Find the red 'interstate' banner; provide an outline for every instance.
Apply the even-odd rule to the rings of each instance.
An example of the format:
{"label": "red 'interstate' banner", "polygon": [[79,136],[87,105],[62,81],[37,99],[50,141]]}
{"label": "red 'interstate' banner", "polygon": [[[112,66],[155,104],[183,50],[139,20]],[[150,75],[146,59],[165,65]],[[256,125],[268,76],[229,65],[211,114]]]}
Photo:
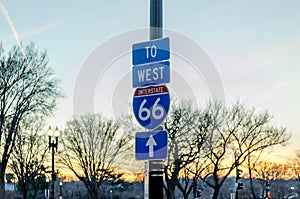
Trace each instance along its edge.
{"label": "red 'interstate' banner", "polygon": [[165,85],[162,85],[158,86],[153,86],[142,88],[137,88],[135,92],[134,96],[142,96],[153,95],[157,94],[168,93],[168,89]]}

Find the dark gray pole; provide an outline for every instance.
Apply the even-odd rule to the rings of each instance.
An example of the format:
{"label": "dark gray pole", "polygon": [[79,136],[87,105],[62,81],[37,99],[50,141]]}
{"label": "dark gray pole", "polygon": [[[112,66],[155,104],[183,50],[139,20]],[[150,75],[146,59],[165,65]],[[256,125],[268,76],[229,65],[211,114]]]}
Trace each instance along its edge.
{"label": "dark gray pole", "polygon": [[157,161],[151,160],[153,161],[149,161],[149,199],[163,199],[163,164],[161,160],[155,160]]}
{"label": "dark gray pole", "polygon": [[54,136],[49,135],[49,149],[52,149],[52,166],[51,181],[50,198],[51,199],[55,199],[55,184],[56,178],[55,167],[54,163],[56,162],[54,160],[55,150],[57,150],[58,142],[58,137],[55,137],[55,141],[53,137]]}
{"label": "dark gray pole", "polygon": [[238,161],[237,157],[235,157],[235,161],[236,173],[236,186],[235,195],[235,199],[238,199]]}
{"label": "dark gray pole", "polygon": [[[158,160],[154,161],[149,161],[149,199],[163,199],[163,164],[161,160]],[[163,37],[163,27],[162,29],[163,21],[163,0],[150,0],[150,40],[161,38]]]}
{"label": "dark gray pole", "polygon": [[51,142],[52,154],[52,168],[51,183],[50,198],[50,199],[54,199],[54,189],[55,177],[54,162],[54,152],[55,154],[53,142]]}
{"label": "dark gray pole", "polygon": [[150,40],[161,38],[162,38],[163,34],[163,0],[150,0]]}

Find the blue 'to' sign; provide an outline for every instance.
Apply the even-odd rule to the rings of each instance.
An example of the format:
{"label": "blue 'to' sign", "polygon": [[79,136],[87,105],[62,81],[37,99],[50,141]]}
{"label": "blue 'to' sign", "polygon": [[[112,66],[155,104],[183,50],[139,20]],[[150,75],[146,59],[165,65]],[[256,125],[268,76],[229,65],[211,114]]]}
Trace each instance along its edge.
{"label": "blue 'to' sign", "polygon": [[160,39],[152,40],[140,43],[134,44],[132,48],[133,49],[132,54],[132,61],[133,65],[138,65],[152,62],[156,62],[160,61],[167,60],[170,58],[170,49],[169,51],[170,46],[169,42],[169,38],[164,38]]}
{"label": "blue 'to' sign", "polygon": [[152,86],[144,88],[137,88],[134,95],[133,100],[133,104],[134,114],[138,122],[145,128],[150,130],[154,129],[160,125],[164,120],[166,117],[169,110],[170,102],[170,96],[167,88],[164,84],[160,86]]}

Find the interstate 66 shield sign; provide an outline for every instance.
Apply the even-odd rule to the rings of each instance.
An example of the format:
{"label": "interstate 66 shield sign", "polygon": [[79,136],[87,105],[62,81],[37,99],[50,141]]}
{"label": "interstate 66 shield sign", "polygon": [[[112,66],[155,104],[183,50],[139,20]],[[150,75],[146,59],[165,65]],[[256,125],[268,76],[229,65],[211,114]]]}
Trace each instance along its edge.
{"label": "interstate 66 shield sign", "polygon": [[160,125],[164,120],[166,117],[169,110],[170,102],[170,96],[168,90],[168,89],[165,85],[161,85],[159,86],[153,86],[141,88],[137,88],[135,91],[133,99],[133,104],[134,114],[138,122],[145,128],[150,130],[154,129]]}

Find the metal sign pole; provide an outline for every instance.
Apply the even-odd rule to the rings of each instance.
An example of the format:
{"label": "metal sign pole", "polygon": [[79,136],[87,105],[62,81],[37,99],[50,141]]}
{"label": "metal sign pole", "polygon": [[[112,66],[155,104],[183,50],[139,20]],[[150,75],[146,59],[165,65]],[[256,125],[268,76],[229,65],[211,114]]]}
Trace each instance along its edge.
{"label": "metal sign pole", "polygon": [[163,199],[163,165],[161,160],[157,160],[155,161],[153,160],[148,162],[149,166],[149,199]]}
{"label": "metal sign pole", "polygon": [[163,3],[162,1],[164,0],[150,0],[150,40],[161,38],[162,38],[163,34],[163,27],[162,29],[163,21]]}
{"label": "metal sign pole", "polygon": [[[149,166],[149,199],[163,199],[163,163],[160,159],[156,161],[150,161],[148,162]],[[162,38],[163,34],[163,27],[162,29],[163,21],[163,0],[150,0],[150,40],[161,38]]]}

